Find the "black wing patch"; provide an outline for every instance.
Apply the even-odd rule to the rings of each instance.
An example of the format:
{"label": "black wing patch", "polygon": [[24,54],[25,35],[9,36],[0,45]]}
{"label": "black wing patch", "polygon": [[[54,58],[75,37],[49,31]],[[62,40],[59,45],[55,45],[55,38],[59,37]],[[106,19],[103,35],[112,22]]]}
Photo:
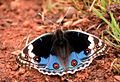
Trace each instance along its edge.
{"label": "black wing patch", "polygon": [[53,34],[52,33],[47,35],[46,35],[40,38],[39,38],[32,43],[33,47],[34,47],[32,51],[36,56],[40,57],[44,57],[45,58],[49,57],[52,45],[53,45]]}
{"label": "black wing patch", "polygon": [[65,37],[68,41],[73,51],[74,51],[78,53],[79,53],[83,50],[87,49],[90,44],[90,41],[88,39],[89,35],[78,32],[70,31],[66,31],[65,33],[64,31],[64,35]]}

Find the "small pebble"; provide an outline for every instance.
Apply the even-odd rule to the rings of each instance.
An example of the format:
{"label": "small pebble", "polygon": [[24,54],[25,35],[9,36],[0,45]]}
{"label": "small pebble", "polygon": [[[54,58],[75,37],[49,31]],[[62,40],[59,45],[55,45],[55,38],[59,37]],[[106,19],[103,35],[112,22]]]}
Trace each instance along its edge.
{"label": "small pebble", "polygon": [[17,9],[20,5],[19,1],[15,0],[16,1],[12,1],[10,4],[11,9],[13,10]]}
{"label": "small pebble", "polygon": [[19,65],[16,64],[14,67],[11,67],[12,72],[13,71],[17,71],[19,69]]}
{"label": "small pebble", "polygon": [[20,68],[18,72],[18,75],[22,75],[27,71],[25,69],[21,68]]}

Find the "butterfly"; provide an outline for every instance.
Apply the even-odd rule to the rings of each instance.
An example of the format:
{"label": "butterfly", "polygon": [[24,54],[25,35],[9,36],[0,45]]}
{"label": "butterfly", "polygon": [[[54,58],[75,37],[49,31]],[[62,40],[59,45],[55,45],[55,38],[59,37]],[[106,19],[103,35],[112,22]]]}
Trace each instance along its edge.
{"label": "butterfly", "polygon": [[94,58],[103,54],[102,52],[106,51],[107,47],[107,46],[102,40],[95,36],[91,34],[78,30],[68,30],[62,31],[61,29],[57,29],[55,32],[47,33],[43,34],[36,38],[32,41],[26,46],[25,46],[16,59],[18,64],[27,66],[32,67],[36,69],[40,72],[44,74],[53,75],[57,75],[61,76],[68,73],[73,74],[77,71],[84,69],[88,66],[90,65]]}

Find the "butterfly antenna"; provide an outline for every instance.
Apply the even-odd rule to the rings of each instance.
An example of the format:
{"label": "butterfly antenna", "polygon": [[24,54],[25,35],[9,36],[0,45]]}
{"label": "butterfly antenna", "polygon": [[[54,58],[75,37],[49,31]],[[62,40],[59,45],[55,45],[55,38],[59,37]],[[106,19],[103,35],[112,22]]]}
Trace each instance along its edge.
{"label": "butterfly antenna", "polygon": [[[70,11],[71,7],[69,7],[67,11],[63,17],[60,21],[59,25],[57,26],[60,26],[63,21],[65,17],[65,15],[66,17],[69,11]],[[60,29],[62,29],[61,27]]]}
{"label": "butterfly antenna", "polygon": [[[63,18],[60,20],[59,24],[55,24],[54,22],[50,20],[46,17],[43,16],[45,15],[40,13],[40,12],[36,14],[42,17],[42,21],[44,21],[46,19],[50,22],[56,26],[55,29],[59,29],[56,27],[60,27],[61,24],[63,20],[68,13],[71,8],[72,7],[69,7]],[[60,28],[61,30],[63,29],[61,28]]]}
{"label": "butterfly antenna", "polygon": [[46,17],[44,17],[44,15],[39,12],[39,13],[36,14],[42,17],[42,21],[46,20],[45,19],[52,23],[53,24],[57,27],[59,25],[56,24],[52,21]]}
{"label": "butterfly antenna", "polygon": [[25,45],[26,47],[28,45],[29,41],[30,35],[28,35]]}

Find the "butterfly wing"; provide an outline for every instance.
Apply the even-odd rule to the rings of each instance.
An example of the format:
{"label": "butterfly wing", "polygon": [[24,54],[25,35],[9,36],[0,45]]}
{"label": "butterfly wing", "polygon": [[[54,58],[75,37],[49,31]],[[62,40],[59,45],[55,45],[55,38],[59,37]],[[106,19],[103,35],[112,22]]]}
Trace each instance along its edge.
{"label": "butterfly wing", "polygon": [[95,36],[91,34],[84,32],[76,30],[67,30],[69,31],[65,31],[64,34],[65,37],[68,41],[72,49],[72,51],[70,55],[69,56],[68,71],[66,72],[71,73],[73,73],[77,71],[85,68],[85,67],[89,66],[93,59],[98,56],[101,55],[102,52],[106,50],[106,44],[104,44],[104,42]]}
{"label": "butterfly wing", "polygon": [[[29,66],[34,68],[43,73],[43,74],[54,75],[61,74],[59,75],[63,74],[63,68],[61,64],[61,63],[56,55],[51,53],[51,49],[54,41],[53,36],[54,33],[46,33],[48,34],[44,34],[30,42],[26,47],[22,50],[17,59],[18,64],[26,66]],[[58,69],[55,69],[56,68]]]}

